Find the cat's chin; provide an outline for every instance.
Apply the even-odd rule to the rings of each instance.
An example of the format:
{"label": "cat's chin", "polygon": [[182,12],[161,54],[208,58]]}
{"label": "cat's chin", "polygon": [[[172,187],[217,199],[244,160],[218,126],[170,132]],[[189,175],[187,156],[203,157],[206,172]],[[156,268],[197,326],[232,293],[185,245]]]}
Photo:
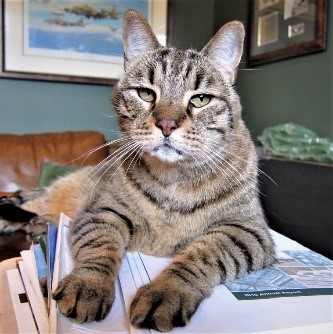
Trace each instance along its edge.
{"label": "cat's chin", "polygon": [[178,162],[184,160],[184,156],[182,152],[178,150],[167,144],[163,144],[154,148],[150,153],[150,155],[159,159],[166,162],[173,163]]}

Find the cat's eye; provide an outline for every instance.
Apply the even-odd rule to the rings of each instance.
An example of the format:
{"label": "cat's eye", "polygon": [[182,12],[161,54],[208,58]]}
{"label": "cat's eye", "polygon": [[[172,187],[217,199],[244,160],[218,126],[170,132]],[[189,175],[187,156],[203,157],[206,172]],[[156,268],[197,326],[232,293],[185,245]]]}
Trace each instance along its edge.
{"label": "cat's eye", "polygon": [[210,103],[211,99],[211,95],[201,94],[200,95],[196,95],[191,97],[190,101],[191,105],[192,105],[196,108],[201,108],[205,106]]}
{"label": "cat's eye", "polygon": [[142,88],[138,89],[138,94],[140,98],[146,102],[148,102],[150,103],[155,101],[156,97],[155,92],[153,90],[146,88]]}

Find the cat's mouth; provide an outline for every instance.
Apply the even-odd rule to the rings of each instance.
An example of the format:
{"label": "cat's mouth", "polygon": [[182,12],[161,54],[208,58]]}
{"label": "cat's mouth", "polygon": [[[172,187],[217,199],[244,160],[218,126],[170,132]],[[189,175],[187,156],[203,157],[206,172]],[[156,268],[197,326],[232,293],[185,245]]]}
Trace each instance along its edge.
{"label": "cat's mouth", "polygon": [[174,162],[185,159],[184,158],[183,153],[179,150],[172,146],[172,145],[168,139],[165,139],[162,144],[159,145],[154,148],[151,153],[152,155],[157,157],[162,160],[170,162]]}

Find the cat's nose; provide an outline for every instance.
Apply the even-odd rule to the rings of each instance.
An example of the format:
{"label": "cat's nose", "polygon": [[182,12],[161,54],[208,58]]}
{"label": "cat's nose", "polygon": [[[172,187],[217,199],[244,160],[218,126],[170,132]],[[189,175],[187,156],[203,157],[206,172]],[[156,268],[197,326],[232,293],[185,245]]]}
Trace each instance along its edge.
{"label": "cat's nose", "polygon": [[169,119],[163,119],[156,122],[156,126],[161,129],[163,134],[165,137],[169,137],[174,129],[178,128],[178,126],[175,120]]}

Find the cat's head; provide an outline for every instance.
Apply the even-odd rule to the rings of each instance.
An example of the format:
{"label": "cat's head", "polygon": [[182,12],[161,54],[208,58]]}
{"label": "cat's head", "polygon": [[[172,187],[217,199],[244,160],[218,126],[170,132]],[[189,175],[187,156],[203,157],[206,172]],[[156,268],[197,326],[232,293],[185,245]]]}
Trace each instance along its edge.
{"label": "cat's head", "polygon": [[241,108],[238,97],[233,88],[237,70],[243,52],[244,28],[240,22],[234,21],[224,25],[201,51],[189,50],[184,51],[173,48],[162,47],[144,17],[136,11],[129,11],[125,14],[124,23],[124,41],[125,73],[113,89],[112,100],[118,114],[120,127],[126,136],[144,152],[163,161],[172,163],[192,159],[199,160],[211,155],[213,151],[221,154],[230,145],[235,128],[240,119]]}

